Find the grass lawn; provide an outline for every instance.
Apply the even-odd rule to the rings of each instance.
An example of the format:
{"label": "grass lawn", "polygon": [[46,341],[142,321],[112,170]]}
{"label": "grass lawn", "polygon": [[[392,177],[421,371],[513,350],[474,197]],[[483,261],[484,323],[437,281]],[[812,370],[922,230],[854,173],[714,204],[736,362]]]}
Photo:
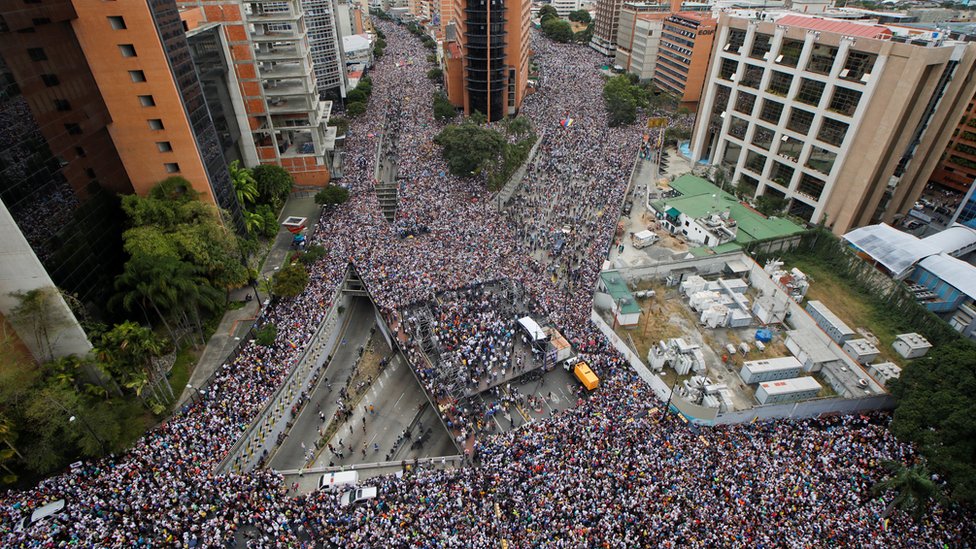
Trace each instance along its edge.
{"label": "grass lawn", "polygon": [[187,384],[192,370],[198,360],[200,353],[196,345],[185,345],[180,349],[175,362],[169,374],[169,378],[174,394],[179,398]]}
{"label": "grass lawn", "polygon": [[892,349],[891,345],[894,341],[897,334],[912,331],[909,327],[901,325],[890,313],[879,306],[872,297],[852,289],[845,280],[816,259],[808,256],[790,256],[784,259],[786,267],[796,267],[812,278],[812,283],[805,299],[822,301],[833,312],[855,330],[860,328],[868,330],[878,338],[881,357],[886,361],[891,361],[903,367],[906,361]]}

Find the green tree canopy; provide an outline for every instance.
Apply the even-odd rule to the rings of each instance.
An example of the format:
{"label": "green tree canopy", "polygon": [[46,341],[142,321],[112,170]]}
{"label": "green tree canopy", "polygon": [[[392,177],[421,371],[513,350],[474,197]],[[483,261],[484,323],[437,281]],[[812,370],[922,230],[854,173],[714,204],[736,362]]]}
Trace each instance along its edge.
{"label": "green tree canopy", "polygon": [[436,80],[440,79],[443,75],[442,69],[436,67],[429,70],[427,74],[428,78],[432,80]]}
{"label": "green tree canopy", "polygon": [[366,112],[366,107],[365,103],[361,102],[351,102],[347,104],[347,114],[351,117],[356,117]]}
{"label": "green tree canopy", "polygon": [[361,102],[365,103],[368,98],[367,94],[363,91],[359,89],[354,89],[349,91],[346,98],[348,102],[353,103],[357,102]]}
{"label": "green tree canopy", "polygon": [[542,6],[538,13],[540,20],[543,24],[548,20],[552,18],[558,18],[558,13],[555,8],[551,5],[547,4],[547,5]]}
{"label": "green tree canopy", "polygon": [[557,42],[566,43],[574,40],[574,33],[572,27],[569,22],[555,17],[543,20],[542,25],[542,31],[547,37]]}
{"label": "green tree canopy", "polygon": [[457,110],[454,106],[443,93],[438,93],[434,95],[433,108],[435,119],[442,121],[446,121],[454,118],[457,114]]}
{"label": "green tree canopy", "polygon": [[890,389],[898,401],[891,427],[892,432],[902,440],[916,443],[934,470],[947,479],[953,499],[968,502],[976,502],[976,400],[976,344],[961,339],[937,346],[925,356],[914,361],[904,368],[899,379],[892,381]]}
{"label": "green tree canopy", "polygon": [[349,200],[349,192],[346,188],[336,185],[330,185],[317,193],[314,198],[316,203],[322,205],[336,205],[344,203]]}
{"label": "green tree canopy", "polygon": [[481,127],[472,123],[464,123],[460,125],[450,125],[444,128],[435,138],[435,142],[443,148],[443,155],[448,164],[451,173],[457,176],[466,177],[477,174],[481,169],[488,167],[489,163],[498,159],[501,155],[506,144],[504,136],[496,130]]}
{"label": "green tree canopy", "polygon": [[581,9],[572,12],[568,14],[568,19],[571,21],[587,24],[591,22],[591,17],[588,11]]}
{"label": "green tree canopy", "polygon": [[[241,264],[235,235],[220,224],[216,209],[195,199],[195,195],[189,193],[171,192],[172,187],[168,186],[160,192],[153,190],[147,198],[131,195],[123,197],[123,208],[133,226],[123,233],[124,248],[132,258],[140,256],[156,260],[167,258],[178,259],[196,267],[215,288],[228,289],[240,287],[247,282],[246,270]],[[157,198],[164,195],[171,198]]]}
{"label": "green tree canopy", "polygon": [[237,159],[230,164],[229,169],[232,183],[236,192],[238,201],[241,207],[244,208],[255,203],[259,196],[256,179],[253,176],[251,170],[241,167],[240,162]]}
{"label": "green tree canopy", "polygon": [[287,198],[293,187],[293,177],[283,168],[276,165],[265,165],[261,164],[252,170],[253,176],[257,184],[258,194],[258,203],[270,205],[273,210],[278,210]]}
{"label": "green tree canopy", "polygon": [[297,296],[304,290],[308,283],[309,279],[308,272],[302,264],[296,263],[282,268],[276,273],[273,280],[272,293],[281,297],[292,298]]}
{"label": "green tree canopy", "polygon": [[618,75],[608,80],[604,88],[603,95],[609,118],[608,124],[612,127],[629,124],[635,121],[637,107],[644,104],[644,93],[641,88],[632,84],[626,75]]}
{"label": "green tree canopy", "polygon": [[910,514],[916,521],[926,514],[932,504],[941,499],[939,487],[924,464],[916,464],[910,467],[895,461],[889,461],[882,464],[891,473],[889,477],[879,482],[872,487],[872,491],[876,494],[893,492],[894,496],[884,514],[887,516],[892,510],[896,508]]}

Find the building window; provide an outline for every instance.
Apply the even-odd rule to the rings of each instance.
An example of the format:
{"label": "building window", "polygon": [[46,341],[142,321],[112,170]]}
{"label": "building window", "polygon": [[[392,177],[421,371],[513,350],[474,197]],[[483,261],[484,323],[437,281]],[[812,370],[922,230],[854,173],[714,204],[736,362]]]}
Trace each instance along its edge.
{"label": "building window", "polygon": [[745,168],[757,174],[761,175],[767,159],[765,156],[749,150],[746,157]]}
{"label": "building window", "polygon": [[789,188],[795,169],[789,166],[775,161],[774,160],[769,179],[773,182],[783,188]]}
{"label": "building window", "polygon": [[810,112],[795,108],[792,108],[789,119],[787,123],[787,128],[801,134],[806,134],[811,127],[814,115]]}
{"label": "building window", "polygon": [[739,52],[744,43],[746,34],[745,31],[738,29],[731,29],[729,33],[729,39],[723,50],[734,54]]}
{"label": "building window", "polygon": [[740,118],[733,116],[729,126],[728,134],[732,136],[744,140],[746,131],[748,126],[748,122]]}
{"label": "building window", "polygon": [[820,141],[836,146],[841,146],[848,130],[849,124],[828,118],[824,118],[817,136]]}
{"label": "building window", "polygon": [[108,16],[107,18],[110,25],[112,29],[117,30],[125,30],[127,27],[124,18],[121,16]]}
{"label": "building window", "polygon": [[851,50],[848,54],[844,69],[839,74],[840,78],[850,81],[865,83],[869,81],[872,70],[877,58],[877,54],[859,52]]}
{"label": "building window", "polygon": [[77,156],[83,158],[87,156],[85,149],[79,146],[75,146],[75,152]]}
{"label": "building window", "polygon": [[156,104],[152,95],[141,95],[138,96],[141,106],[146,107],[152,107],[156,105]]}
{"label": "building window", "polygon": [[69,135],[78,135],[82,133],[82,130],[79,124],[75,123],[69,123],[64,125],[65,129]]}
{"label": "building window", "polygon": [[148,122],[149,128],[152,130],[160,130],[164,129],[164,125],[162,119],[149,119]]}
{"label": "building window", "polygon": [[750,116],[756,101],[756,96],[746,92],[740,91],[737,95],[735,110]]}
{"label": "building window", "polygon": [[774,135],[774,131],[765,127],[757,125],[754,130],[752,143],[766,150],[770,150]]}
{"label": "building window", "polygon": [[50,18],[33,18],[32,21],[32,25],[36,27],[36,26],[40,26],[45,25],[51,23],[51,22]]}
{"label": "building window", "polygon": [[805,173],[803,173],[797,186],[796,191],[812,198],[815,200],[819,200],[825,187],[825,182],[817,178]]}
{"label": "building window", "polygon": [[53,74],[42,74],[41,78],[43,82],[47,87],[51,87],[59,85],[59,80],[57,76]]}
{"label": "building window", "polygon": [[170,142],[166,141],[161,142],[156,142],[156,145],[159,152],[170,152],[173,150]]}
{"label": "building window", "polygon": [[800,87],[796,96],[797,101],[815,106],[818,105],[825,89],[825,83],[805,78],[802,77]]}
{"label": "building window", "polygon": [[788,95],[792,81],[792,75],[784,72],[773,70],[767,89],[770,93],[778,96],[785,97]]}
{"label": "building window", "polygon": [[838,52],[838,48],[820,44],[815,44],[809,61],[807,67],[808,71],[824,75],[829,75],[835,59]]}
{"label": "building window", "polygon": [[796,67],[803,48],[803,42],[798,40],[784,39],[780,48],[776,61],[779,64],[790,67]]}
{"label": "building window", "polygon": [[778,152],[779,155],[790,159],[798,163],[803,144],[803,141],[787,136],[785,140],[781,140]]}
{"label": "building window", "polygon": [[810,156],[805,165],[825,175],[829,175],[836,160],[836,154],[820,147],[814,146],[813,145]]}
{"label": "building window", "polygon": [[30,59],[35,62],[47,60],[46,54],[43,48],[38,47],[36,48],[28,48],[27,51]]}
{"label": "building window", "polygon": [[62,99],[55,99],[54,102],[55,108],[57,111],[64,112],[71,110],[71,106],[69,101]]}
{"label": "building window", "polygon": [[759,119],[778,125],[782,113],[784,108],[783,104],[778,102],[767,99],[762,102],[762,107],[759,114]]}
{"label": "building window", "polygon": [[767,59],[767,54],[771,48],[771,36],[766,34],[756,33],[754,37],[754,42],[749,56],[758,59]]}
{"label": "building window", "polygon": [[137,57],[135,46],[131,44],[119,44],[118,47],[122,56],[125,57]]}
{"label": "building window", "polygon": [[146,82],[145,72],[141,70],[131,70],[128,71],[131,81],[137,83],[142,82]]}
{"label": "building window", "polygon": [[720,77],[725,80],[731,80],[736,71],[738,67],[738,62],[734,60],[726,58],[722,58],[721,62],[720,71]]}
{"label": "building window", "polygon": [[164,163],[164,167],[167,173],[178,173],[180,170],[179,164],[177,163]]}
{"label": "building window", "polygon": [[763,68],[756,66],[747,64],[740,84],[751,88],[758,89],[763,75]]}
{"label": "building window", "polygon": [[87,168],[86,167],[85,172],[89,179],[94,179],[96,178],[96,174],[93,168]]}
{"label": "building window", "polygon": [[840,87],[835,87],[834,93],[828,106],[828,110],[849,116],[853,115],[859,103],[862,94],[858,91]]}
{"label": "building window", "polygon": [[724,154],[720,162],[724,165],[734,169],[737,163],[742,150],[742,146],[727,140]]}

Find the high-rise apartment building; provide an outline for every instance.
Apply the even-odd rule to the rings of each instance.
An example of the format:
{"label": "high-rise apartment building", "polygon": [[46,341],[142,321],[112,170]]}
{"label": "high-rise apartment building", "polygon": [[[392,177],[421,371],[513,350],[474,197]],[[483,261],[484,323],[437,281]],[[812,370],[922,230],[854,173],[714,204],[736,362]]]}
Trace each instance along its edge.
{"label": "high-rise apartment building", "polygon": [[717,21],[708,14],[688,12],[671,13],[663,22],[653,80],[657,87],[673,95],[678,99],[681,106],[694,111],[697,107],[708,72]]}
{"label": "high-rise apartment building", "polygon": [[318,90],[321,98],[345,98],[348,86],[342,49],[342,37],[339,27],[339,6],[335,0],[302,0],[302,6],[305,12],[305,23],[307,27],[308,41]]}
{"label": "high-rise apartment building", "polygon": [[121,241],[124,219],[116,194],[145,193],[158,182],[175,174],[187,178],[204,199],[226,210],[235,228],[244,226],[211,115],[205,102],[174,2],[160,0],[137,2],[83,2],[79,0],[53,0],[42,2],[4,2],[0,20],[0,55],[4,85],[0,105],[3,127],[0,142],[0,198],[54,285],[78,297],[81,302],[99,308],[105,304],[124,261]]}
{"label": "high-rise apartment building", "polygon": [[691,144],[693,160],[726,167],[732,182],[748,196],[767,197],[767,202],[784,204],[786,212],[810,222],[824,222],[837,234],[877,221],[890,221],[910,208],[921,193],[976,87],[973,76],[976,46],[944,41],[941,34],[928,32],[902,36],[883,26],[792,15],[759,21],[721,15],[709,76]]}
{"label": "high-rise apartment building", "polygon": [[620,13],[624,0],[597,0],[593,24],[594,24],[590,47],[607,56],[613,56],[616,47]]}
{"label": "high-rise apartment building", "polygon": [[670,15],[669,6],[655,3],[635,2],[624,2],[620,12],[614,63],[628,73],[634,74],[643,82],[653,79],[658,56],[664,19]]}
{"label": "high-rise apartment building", "polygon": [[965,111],[953,133],[943,154],[941,161],[931,177],[930,181],[946,188],[966,193],[972,186],[973,182],[976,178],[976,96],[969,101]]}
{"label": "high-rise apartment building", "polygon": [[335,128],[328,126],[332,103],[320,99],[302,0],[179,0],[184,10],[199,10],[195,17],[184,15],[191,30],[195,24],[218,23],[223,27],[246,110],[247,126],[255,145],[260,163],[280,165],[292,175],[298,185],[321,186],[328,183],[335,140]]}
{"label": "high-rise apartment building", "polygon": [[[445,50],[455,62],[448,59],[446,80],[464,84],[448,86],[449,99],[457,106],[463,107],[466,114],[481,111],[491,122],[516,113],[525,94],[528,75],[528,47],[531,3],[527,0],[456,0],[454,7],[454,19],[457,41],[445,43]],[[456,73],[463,68],[463,76]],[[458,56],[464,62],[456,62]]]}

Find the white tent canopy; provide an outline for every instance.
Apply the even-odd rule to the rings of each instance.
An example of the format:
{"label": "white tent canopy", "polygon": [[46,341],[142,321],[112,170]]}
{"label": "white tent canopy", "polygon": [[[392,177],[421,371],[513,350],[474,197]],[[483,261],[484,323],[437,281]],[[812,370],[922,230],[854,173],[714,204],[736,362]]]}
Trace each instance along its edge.
{"label": "white tent canopy", "polygon": [[546,334],[540,325],[530,317],[526,316],[517,320],[520,325],[527,333],[531,337],[533,342],[543,340],[546,338]]}

